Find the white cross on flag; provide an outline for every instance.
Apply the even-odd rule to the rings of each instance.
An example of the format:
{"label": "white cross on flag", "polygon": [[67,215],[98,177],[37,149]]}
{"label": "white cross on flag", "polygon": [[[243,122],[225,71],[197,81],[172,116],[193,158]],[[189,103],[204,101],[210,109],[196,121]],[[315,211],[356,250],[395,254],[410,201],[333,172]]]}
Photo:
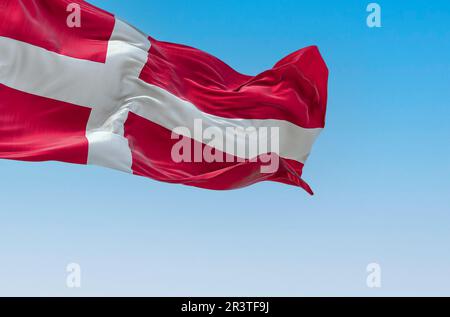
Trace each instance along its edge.
{"label": "white cross on flag", "polygon": [[[57,161],[104,166],[166,182],[177,183],[211,189],[233,189],[268,180],[299,186],[312,193],[310,188],[301,178],[303,166],[315,139],[324,126],[326,109],[328,70],[316,46],[304,48],[282,59],[271,69],[254,76],[240,74],[215,57],[194,48],[159,41],[147,36],[109,13],[80,0],[0,0],[0,158],[29,161]],[[79,21],[71,21],[71,13],[78,14]],[[276,160],[276,169],[267,167]]]}

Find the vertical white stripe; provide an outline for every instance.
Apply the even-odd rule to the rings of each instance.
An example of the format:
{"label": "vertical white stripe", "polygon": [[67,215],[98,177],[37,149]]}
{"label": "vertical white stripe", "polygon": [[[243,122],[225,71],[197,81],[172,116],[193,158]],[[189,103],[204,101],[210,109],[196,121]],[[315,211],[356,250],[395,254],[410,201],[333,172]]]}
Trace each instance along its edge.
{"label": "vertical white stripe", "polygon": [[147,61],[150,42],[146,36],[129,25],[116,18],[114,30],[109,42],[105,69],[106,75],[98,85],[108,88],[102,91],[104,100],[93,107],[87,128],[86,134],[89,144],[88,164],[103,166],[131,173],[132,157],[128,142],[124,135],[124,124],[132,107],[132,103],[122,102],[133,95],[138,77]]}

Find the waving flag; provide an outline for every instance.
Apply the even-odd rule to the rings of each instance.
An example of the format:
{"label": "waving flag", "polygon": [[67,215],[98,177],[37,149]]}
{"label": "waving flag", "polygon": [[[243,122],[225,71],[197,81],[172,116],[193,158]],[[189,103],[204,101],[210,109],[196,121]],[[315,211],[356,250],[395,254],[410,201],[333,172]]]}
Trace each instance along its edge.
{"label": "waving flag", "polygon": [[[159,41],[147,36],[112,15],[81,0],[0,0],[0,158],[29,161],[53,160],[81,164],[95,164],[163,181],[213,189],[232,189],[267,180],[300,186],[312,194],[310,187],[301,179],[303,165],[310,152],[312,144],[324,125],[327,97],[327,68],[316,47],[307,47],[284,58],[272,68],[254,77],[240,74],[213,56],[194,48]],[[276,159],[278,163],[274,169],[267,168],[268,163]],[[255,148],[249,140],[253,135],[258,141]]]}

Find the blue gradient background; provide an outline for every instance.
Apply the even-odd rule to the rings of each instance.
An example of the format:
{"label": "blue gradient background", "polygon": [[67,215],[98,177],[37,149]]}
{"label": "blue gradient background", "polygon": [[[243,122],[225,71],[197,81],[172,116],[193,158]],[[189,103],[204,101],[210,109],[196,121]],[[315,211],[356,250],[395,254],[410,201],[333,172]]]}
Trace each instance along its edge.
{"label": "blue gradient background", "polygon": [[[317,193],[312,198],[298,188],[274,183],[262,183],[242,190],[218,192],[161,183],[102,168],[50,163],[29,163],[0,160],[0,295],[152,295],[267,296],[352,295],[372,296],[389,295],[450,295],[450,124],[450,1],[378,1],[382,8],[382,28],[372,30],[366,26],[366,1],[206,1],[125,1],[97,0],[91,2],[108,10],[158,39],[191,45],[214,54],[241,72],[255,74],[268,68],[288,53],[311,44],[318,44],[330,71],[327,127],[316,143],[303,175]],[[377,261],[382,267],[382,288],[373,290],[366,286],[366,265]],[[67,289],[65,267],[70,262],[80,263],[82,270],[82,288]]]}

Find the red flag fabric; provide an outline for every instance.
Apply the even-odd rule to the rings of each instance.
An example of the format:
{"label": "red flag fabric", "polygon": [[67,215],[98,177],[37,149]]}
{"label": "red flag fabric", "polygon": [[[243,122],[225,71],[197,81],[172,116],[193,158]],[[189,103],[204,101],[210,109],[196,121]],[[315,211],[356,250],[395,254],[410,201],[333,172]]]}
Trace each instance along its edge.
{"label": "red flag fabric", "polygon": [[240,74],[213,56],[191,47],[163,42],[151,38],[112,15],[81,0],[1,0],[0,5],[0,158],[30,161],[57,161],[104,166],[166,182],[177,183],[211,189],[235,189],[263,181],[274,181],[299,186],[312,193],[311,189],[301,178],[303,167],[316,138],[325,125],[328,70],[317,48],[313,46],[302,49],[282,59],[271,69],[254,76]]}

